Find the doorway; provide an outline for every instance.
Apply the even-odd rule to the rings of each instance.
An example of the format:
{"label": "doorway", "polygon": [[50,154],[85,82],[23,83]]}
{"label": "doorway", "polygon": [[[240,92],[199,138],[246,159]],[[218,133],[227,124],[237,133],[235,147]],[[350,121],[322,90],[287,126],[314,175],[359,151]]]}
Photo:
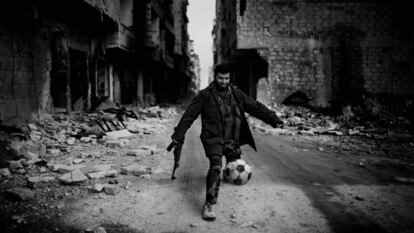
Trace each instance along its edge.
{"label": "doorway", "polygon": [[69,52],[69,64],[70,82],[71,110],[82,110],[85,108],[85,104],[88,97],[88,87],[87,64],[87,53],[78,50],[70,49]]}

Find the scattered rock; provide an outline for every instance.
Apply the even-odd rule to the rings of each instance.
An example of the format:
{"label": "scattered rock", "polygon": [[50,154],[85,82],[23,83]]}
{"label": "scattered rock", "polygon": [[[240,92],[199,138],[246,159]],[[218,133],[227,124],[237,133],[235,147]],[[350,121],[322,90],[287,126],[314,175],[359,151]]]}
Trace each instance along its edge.
{"label": "scattered rock", "polygon": [[132,186],[131,182],[129,181],[128,180],[125,186],[125,190],[129,190]]}
{"label": "scattered rock", "polygon": [[63,209],[65,207],[65,203],[63,201],[59,203],[58,203],[56,207],[58,209]]}
{"label": "scattered rock", "polygon": [[354,197],[354,199],[359,201],[363,201],[366,199],[358,195]]}
{"label": "scattered rock", "polygon": [[132,149],[134,150],[130,150],[126,152],[126,155],[131,156],[145,156],[153,154],[153,151],[149,150],[141,149]]}
{"label": "scattered rock", "polygon": [[118,171],[113,169],[112,170],[108,170],[102,171],[97,172],[87,173],[87,176],[91,179],[100,179],[108,177],[116,177],[116,176],[118,173]]}
{"label": "scattered rock", "polygon": [[105,171],[111,170],[116,166],[113,164],[95,164],[91,165],[88,165],[81,168],[80,169],[84,174],[89,173]]}
{"label": "scattered rock", "polygon": [[58,178],[62,183],[67,184],[76,184],[81,183],[87,180],[88,179],[79,169],[75,169],[77,170],[74,170],[61,176]]}
{"label": "scattered rock", "polygon": [[23,168],[23,166],[21,162],[20,161],[20,160],[16,161],[9,161],[9,169],[12,171],[19,170],[17,169]]}
{"label": "scattered rock", "polygon": [[129,175],[142,176],[140,175],[150,174],[152,170],[150,167],[147,167],[142,165],[136,164],[131,164],[133,165],[129,165],[122,167],[121,168],[121,174]]}
{"label": "scattered rock", "polygon": [[129,142],[126,140],[109,140],[105,142],[105,144],[106,146],[112,148],[123,147]]}
{"label": "scattered rock", "polygon": [[47,176],[41,177],[43,176],[39,176],[35,177],[30,177],[27,179],[27,183],[28,187],[36,189],[37,188],[41,188],[47,186],[47,184],[54,181],[55,179],[55,177]]}
{"label": "scattered rock", "polygon": [[402,177],[394,177],[394,180],[398,182],[410,184],[414,184],[414,178]]}
{"label": "scattered rock", "polygon": [[124,130],[120,130],[114,131],[106,132],[106,135],[109,137],[107,138],[114,139],[118,139],[134,137],[135,135],[131,133],[126,129],[122,129]]}
{"label": "scattered rock", "polygon": [[15,223],[20,224],[27,224],[27,223],[24,217],[23,216],[15,215],[11,218]]}
{"label": "scattered rock", "polygon": [[49,164],[48,166],[52,171],[62,173],[67,173],[85,167],[85,165],[74,165],[56,164]]}
{"label": "scattered rock", "polygon": [[79,164],[85,162],[85,160],[80,158],[75,159],[73,160],[73,164]]}
{"label": "scattered rock", "polygon": [[99,183],[96,183],[93,188],[94,193],[95,192],[98,192],[99,193],[100,191],[101,193],[104,187],[104,185]]}
{"label": "scattered rock", "polygon": [[108,195],[115,195],[119,193],[120,191],[120,189],[118,185],[106,184],[105,184],[103,188],[104,192]]}
{"label": "scattered rock", "polygon": [[315,133],[316,132],[312,131],[300,130],[302,131],[298,131],[298,134],[302,135],[306,135],[311,136],[315,135]]}
{"label": "scattered rock", "polygon": [[91,142],[91,138],[89,137],[81,137],[80,140],[82,142],[87,143]]}
{"label": "scattered rock", "polygon": [[24,158],[27,160],[34,160],[38,161],[39,159],[39,155],[29,151],[28,151],[24,154]]}
{"label": "scattered rock", "polygon": [[61,152],[59,149],[47,149],[46,153],[54,157],[58,156]]}
{"label": "scattered rock", "polygon": [[196,223],[192,223],[191,222],[190,227],[195,228],[200,226],[200,225]]}
{"label": "scattered rock", "polygon": [[83,232],[88,233],[106,233],[106,232],[105,228],[104,228],[100,226],[98,227],[94,227],[88,228]]}
{"label": "scattered rock", "polygon": [[34,192],[27,188],[11,188],[6,191],[10,198],[14,200],[20,201],[24,201],[33,199],[35,194],[34,193]]}
{"label": "scattered rock", "polygon": [[32,124],[28,124],[29,130],[32,131],[37,131],[38,129],[36,125]]}
{"label": "scattered rock", "polygon": [[72,137],[71,137],[67,139],[66,142],[68,145],[74,145],[76,140],[76,138]]}
{"label": "scattered rock", "polygon": [[39,167],[39,173],[43,173],[47,172],[47,168],[42,166],[43,167]]}
{"label": "scattered rock", "polygon": [[0,171],[0,177],[10,177],[11,175],[11,173],[9,169],[7,168],[1,168]]}

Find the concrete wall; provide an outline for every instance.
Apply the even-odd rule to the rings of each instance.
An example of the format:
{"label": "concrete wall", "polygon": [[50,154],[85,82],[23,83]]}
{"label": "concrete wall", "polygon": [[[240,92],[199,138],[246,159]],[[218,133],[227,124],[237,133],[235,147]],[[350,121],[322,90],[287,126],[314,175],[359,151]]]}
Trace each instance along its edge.
{"label": "concrete wall", "polygon": [[27,119],[31,119],[33,114],[40,112],[50,111],[51,107],[51,101],[49,93],[50,83],[51,55],[48,40],[40,34],[33,34],[29,31],[23,30],[17,31],[10,27],[0,26],[0,118],[0,122],[9,121],[13,121],[20,118]]}
{"label": "concrete wall", "polygon": [[[232,9],[237,11],[237,49],[244,49],[257,48],[268,63],[268,82],[272,89],[270,99],[274,99],[279,102],[296,90],[301,90],[314,99],[314,104],[321,106],[328,106],[330,101],[351,98],[348,94],[353,91],[359,92],[384,93],[407,95],[414,94],[414,61],[413,56],[414,52],[413,33],[408,23],[413,21],[414,8],[410,5],[397,4],[390,1],[350,1],[278,0],[237,0],[237,7]],[[244,11],[240,8],[245,3]],[[226,46],[231,47],[230,42]]]}

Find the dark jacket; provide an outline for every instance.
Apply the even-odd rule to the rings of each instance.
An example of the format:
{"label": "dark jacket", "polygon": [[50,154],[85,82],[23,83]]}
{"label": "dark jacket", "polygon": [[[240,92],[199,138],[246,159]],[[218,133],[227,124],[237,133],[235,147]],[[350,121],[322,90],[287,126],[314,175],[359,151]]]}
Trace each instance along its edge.
{"label": "dark jacket", "polygon": [[[192,101],[183,115],[180,121],[174,130],[174,134],[172,135],[172,139],[180,143],[184,142],[185,133],[192,124],[195,119],[201,114],[202,125],[202,129],[200,137],[205,149],[207,145],[224,144],[223,133],[224,132],[222,115],[218,103],[217,97],[213,94],[214,82],[201,91]],[[277,115],[259,102],[246,95],[239,89],[237,87],[230,84],[231,91],[234,96],[235,100],[241,111],[241,124],[239,141],[240,145],[248,144],[256,151],[256,146],[247,121],[246,117],[244,113],[246,112],[253,116],[274,127],[277,127],[278,125],[283,123]]]}

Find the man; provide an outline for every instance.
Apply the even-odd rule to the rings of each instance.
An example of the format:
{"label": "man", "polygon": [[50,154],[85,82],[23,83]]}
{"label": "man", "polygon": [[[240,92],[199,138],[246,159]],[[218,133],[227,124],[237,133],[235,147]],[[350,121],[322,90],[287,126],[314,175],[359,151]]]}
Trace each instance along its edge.
{"label": "man", "polygon": [[249,144],[252,148],[256,150],[255,144],[246,119],[244,111],[255,117],[274,127],[282,126],[283,122],[275,113],[267,108],[262,104],[245,95],[242,91],[230,83],[230,76],[231,70],[229,65],[225,64],[220,64],[214,70],[215,77],[213,82],[206,88],[202,90],[192,101],[183,115],[178,125],[174,128],[174,132],[172,136],[174,147],[180,149],[184,141],[185,134],[196,118],[201,114],[202,126],[201,139],[206,155],[210,162],[210,166],[208,172],[206,180],[206,200],[203,207],[202,216],[204,220],[215,220],[214,205],[216,204],[220,185],[220,176],[222,169],[222,157],[225,156],[227,163],[234,160],[241,158],[241,154],[240,145]]}

